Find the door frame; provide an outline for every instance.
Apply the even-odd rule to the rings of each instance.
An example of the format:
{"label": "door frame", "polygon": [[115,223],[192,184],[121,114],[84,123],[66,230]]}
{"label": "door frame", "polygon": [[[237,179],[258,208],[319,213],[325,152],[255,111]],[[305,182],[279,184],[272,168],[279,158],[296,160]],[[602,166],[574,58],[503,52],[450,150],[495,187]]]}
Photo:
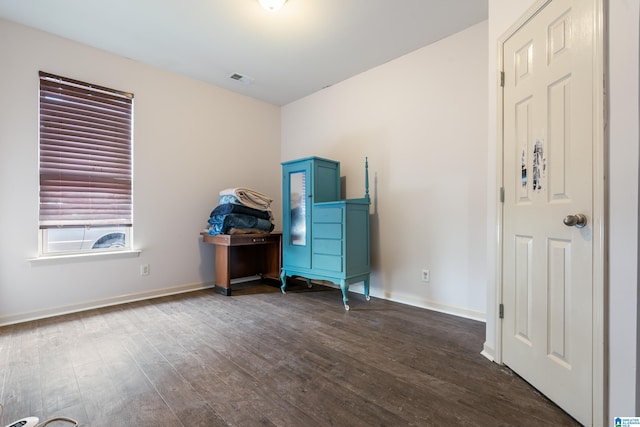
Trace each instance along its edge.
{"label": "door frame", "polygon": [[[594,59],[593,73],[594,77],[593,96],[593,188],[592,227],[593,249],[592,269],[593,285],[593,314],[592,327],[593,333],[592,364],[592,421],[594,426],[608,425],[608,391],[607,360],[608,336],[605,332],[608,322],[606,270],[607,272],[606,253],[607,190],[605,185],[606,167],[606,151],[607,141],[605,129],[607,125],[607,86],[605,58],[606,54],[605,0],[590,0],[594,9],[595,19],[593,55]],[[538,0],[498,39],[497,54],[497,149],[496,210],[497,238],[496,271],[496,308],[503,304],[503,284],[502,271],[503,243],[503,203],[501,197],[504,186],[504,165],[503,88],[500,83],[501,73],[504,69],[503,49],[505,42],[553,0]],[[503,365],[503,323],[498,314],[494,312],[496,341],[495,352],[495,362]]]}

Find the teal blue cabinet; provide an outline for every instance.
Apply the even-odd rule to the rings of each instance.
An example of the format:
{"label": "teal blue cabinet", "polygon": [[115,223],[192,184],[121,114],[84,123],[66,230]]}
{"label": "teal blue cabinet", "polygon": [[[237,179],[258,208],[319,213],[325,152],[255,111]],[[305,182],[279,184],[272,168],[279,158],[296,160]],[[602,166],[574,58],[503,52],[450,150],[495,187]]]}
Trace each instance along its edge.
{"label": "teal blue cabinet", "polygon": [[365,197],[357,199],[340,200],[340,163],[332,160],[315,157],[310,157],[282,163],[283,227],[282,247],[283,255],[283,265],[281,274],[282,292],[286,293],[286,278],[293,276],[305,278],[309,284],[312,279],[329,281],[340,285],[342,292],[345,309],[349,311],[348,298],[348,289],[350,284],[364,282],[365,299],[369,300],[370,254],[369,243],[369,210],[368,177],[365,184]]}

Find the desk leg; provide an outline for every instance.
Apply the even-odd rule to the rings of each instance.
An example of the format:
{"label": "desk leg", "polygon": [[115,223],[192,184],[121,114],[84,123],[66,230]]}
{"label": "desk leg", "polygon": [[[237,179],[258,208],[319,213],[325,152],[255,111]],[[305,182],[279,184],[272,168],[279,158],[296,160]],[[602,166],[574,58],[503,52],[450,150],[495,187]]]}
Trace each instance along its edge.
{"label": "desk leg", "polygon": [[224,295],[229,296],[231,295],[231,287],[230,282],[231,278],[230,263],[230,252],[231,248],[228,246],[218,245],[216,246],[215,261],[215,291]]}

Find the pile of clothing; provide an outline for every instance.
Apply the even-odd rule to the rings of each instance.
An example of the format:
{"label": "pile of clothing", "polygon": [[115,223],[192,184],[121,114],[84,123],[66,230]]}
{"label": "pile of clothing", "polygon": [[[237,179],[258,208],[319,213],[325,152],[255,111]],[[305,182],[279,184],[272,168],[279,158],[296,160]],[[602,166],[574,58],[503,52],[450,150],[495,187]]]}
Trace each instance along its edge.
{"label": "pile of clothing", "polygon": [[240,187],[222,190],[219,194],[218,205],[211,213],[208,222],[210,225],[208,231],[208,235],[227,234],[268,234],[274,229],[274,223],[271,208],[272,199],[265,195],[252,189]]}

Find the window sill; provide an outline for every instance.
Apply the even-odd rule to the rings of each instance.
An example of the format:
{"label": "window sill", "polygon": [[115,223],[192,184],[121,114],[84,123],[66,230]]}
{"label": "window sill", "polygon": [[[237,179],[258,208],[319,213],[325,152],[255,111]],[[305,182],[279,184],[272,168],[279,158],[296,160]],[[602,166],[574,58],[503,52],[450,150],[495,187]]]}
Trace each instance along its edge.
{"label": "window sill", "polygon": [[134,258],[139,256],[142,250],[122,250],[120,251],[101,252],[89,253],[66,254],[62,255],[46,255],[28,259],[29,262],[36,265],[41,264],[58,264],[74,262],[91,261],[105,259]]}

